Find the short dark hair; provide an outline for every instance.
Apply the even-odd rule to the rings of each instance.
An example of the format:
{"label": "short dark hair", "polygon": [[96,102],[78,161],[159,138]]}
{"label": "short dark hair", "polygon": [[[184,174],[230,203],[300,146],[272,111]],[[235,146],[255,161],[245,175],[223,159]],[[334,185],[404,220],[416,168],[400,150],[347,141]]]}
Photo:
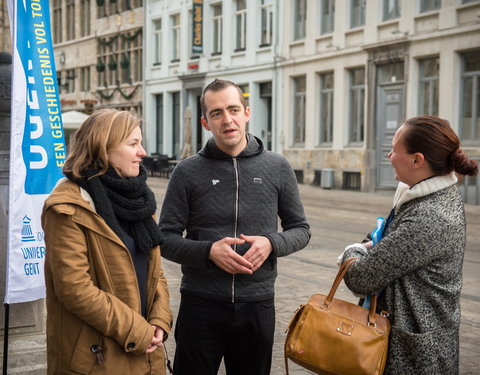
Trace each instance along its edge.
{"label": "short dark hair", "polygon": [[235,87],[238,91],[241,104],[245,109],[246,103],[245,98],[244,98],[242,89],[236,84],[232,82],[227,80],[216,79],[208,84],[204,89],[201,96],[200,101],[201,108],[203,117],[206,118],[205,96],[206,92],[210,91],[217,92],[227,88],[228,87]]}
{"label": "short dark hair", "polygon": [[418,152],[423,154],[433,172],[437,175],[446,175],[454,170],[461,175],[466,175],[475,176],[478,172],[478,162],[467,158],[466,154],[460,149],[460,141],[447,120],[432,116],[416,116],[405,121],[406,130],[403,135],[403,141],[408,153],[412,154]]}

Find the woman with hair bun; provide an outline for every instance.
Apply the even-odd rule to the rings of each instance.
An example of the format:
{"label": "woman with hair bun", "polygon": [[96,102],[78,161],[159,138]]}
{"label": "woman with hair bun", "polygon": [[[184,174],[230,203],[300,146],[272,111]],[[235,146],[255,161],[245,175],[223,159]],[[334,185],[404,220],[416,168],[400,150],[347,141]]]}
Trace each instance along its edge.
{"label": "woman with hair bun", "polygon": [[394,197],[393,208],[387,221],[382,240],[373,246],[370,240],[348,246],[340,258],[341,262],[356,257],[356,262],[348,271],[345,281],[350,290],[357,294],[378,296],[378,311],[387,310],[391,324],[391,333],[385,374],[426,374],[459,374],[459,350],[460,294],[462,286],[462,271],[466,237],[466,227],[463,201],[457,186],[457,174],[475,176],[478,172],[478,162],[470,160],[460,148],[460,142],[447,120],[431,116],[420,116],[409,119],[397,130],[392,142],[392,149],[388,155],[399,184]]}

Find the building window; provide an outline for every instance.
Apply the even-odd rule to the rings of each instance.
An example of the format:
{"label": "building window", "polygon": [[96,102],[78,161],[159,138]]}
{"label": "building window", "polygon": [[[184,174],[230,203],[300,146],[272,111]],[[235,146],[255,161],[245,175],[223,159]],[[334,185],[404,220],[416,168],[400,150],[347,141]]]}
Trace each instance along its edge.
{"label": "building window", "polygon": [[306,35],[306,17],[307,5],[306,0],[294,0],[294,40],[304,39]]}
{"label": "building window", "polygon": [[293,79],[294,87],[294,144],[304,144],[305,140],[305,132],[306,110],[306,77],[298,77]]}
{"label": "building window", "polygon": [[75,91],[75,77],[76,79],[75,73],[75,69],[65,70],[64,83],[65,93],[74,93]]}
{"label": "building window", "polygon": [[405,80],[404,79],[404,62],[397,62],[395,63],[390,63],[377,66],[378,82],[379,84],[386,83],[393,83]]}
{"label": "building window", "polygon": [[107,62],[108,72],[107,77],[108,81],[108,85],[115,85],[120,82],[119,80],[118,57],[117,53],[119,50],[119,38],[113,38],[115,39],[110,39],[110,43],[107,50],[108,50]]}
{"label": "building window", "polygon": [[462,54],[462,63],[463,67],[462,71],[461,108],[461,135],[463,140],[476,142],[480,141],[480,49]]}
{"label": "building window", "polygon": [[172,142],[173,158],[179,158],[181,150],[180,147],[180,130],[181,126],[180,115],[180,92],[174,92],[171,94],[172,104]]}
{"label": "building window", "polygon": [[400,17],[400,6],[399,1],[401,0],[383,0],[383,21],[385,21],[395,19]]}
{"label": "building window", "polygon": [[97,61],[96,68],[98,75],[97,77],[99,86],[107,86],[107,73],[108,65],[107,67],[108,59],[108,49],[106,44],[104,40],[99,39],[98,48],[98,54],[97,52],[98,57]]}
{"label": "building window", "polygon": [[259,93],[259,97],[266,111],[266,121],[267,119],[266,135],[262,130],[261,135],[265,137],[263,138],[267,141],[263,144],[265,144],[267,150],[272,150],[273,135],[272,132],[272,81],[267,81],[269,82],[258,83]]}
{"label": "building window", "polygon": [[85,92],[89,92],[90,90],[90,65],[86,67],[80,68],[80,91]]}
{"label": "building window", "polygon": [[137,29],[136,31],[110,36],[112,37],[99,38],[98,57],[96,68],[98,73],[98,78],[99,86],[111,86],[123,83],[130,84],[134,82],[138,82],[142,80],[142,29]]}
{"label": "building window", "polygon": [[172,48],[171,53],[171,60],[172,62],[176,62],[180,60],[180,24],[180,14],[178,13],[179,14],[175,14],[170,17],[171,23],[171,36],[172,34],[171,43]]}
{"label": "building window", "polygon": [[97,4],[97,16],[98,18],[102,18],[107,16],[107,12],[106,10],[107,6],[103,3],[100,5],[98,1]]}
{"label": "building window", "polygon": [[161,64],[162,52],[162,21],[163,20],[159,19],[153,21],[154,31],[154,60],[152,64],[157,65]]}
{"label": "building window", "polygon": [[132,7],[131,0],[119,0],[120,4],[119,5],[119,9],[120,7],[121,11],[125,11],[132,10]]}
{"label": "building window", "polygon": [[105,5],[109,7],[108,14],[111,15],[117,14],[120,13],[119,5],[119,1],[105,1]]}
{"label": "building window", "polygon": [[335,4],[335,0],[321,0],[321,34],[332,33],[334,30]]}
{"label": "building window", "polygon": [[439,57],[436,58],[432,58],[420,60],[419,65],[419,115],[431,115],[438,116],[439,82]]}
{"label": "building window", "polygon": [[266,46],[270,46],[272,44],[273,28],[273,7],[272,0],[261,0],[261,36],[260,47]]}
{"label": "building window", "polygon": [[89,35],[91,31],[91,23],[90,4],[90,0],[81,0],[80,3],[80,36],[84,37]]}
{"label": "building window", "polygon": [[98,82],[99,86],[104,86],[115,85],[118,80],[117,75],[118,71],[117,67],[117,57],[115,52],[118,50],[118,38],[114,37],[108,38],[103,39],[99,39],[98,48],[98,58],[96,67],[98,74]]}
{"label": "building window", "polygon": [[350,110],[349,129],[350,127],[349,138],[349,143],[359,143],[364,141],[364,118],[365,96],[365,68],[358,68],[350,71],[350,96],[349,100]]}
{"label": "building window", "polygon": [[440,9],[441,5],[441,0],[420,0],[420,11],[421,13],[425,12],[432,11]]}
{"label": "building window", "polygon": [[163,117],[164,113],[163,94],[155,95],[156,103],[156,152],[159,154],[164,154],[164,128]]}
{"label": "building window", "polygon": [[131,49],[131,59],[130,64],[132,68],[133,82],[141,82],[143,79],[143,71],[142,48],[142,44],[143,34],[140,28],[138,31],[137,37],[133,39],[130,47]]}
{"label": "building window", "polygon": [[138,82],[142,80],[142,34],[140,29],[131,33],[123,34],[120,37],[120,44],[121,48],[118,50],[117,59],[118,64],[120,83],[131,84],[134,82]]}
{"label": "building window", "polygon": [[235,35],[236,39],[235,46],[235,51],[241,51],[245,50],[246,46],[246,23],[247,17],[246,0],[236,0],[235,23]]}
{"label": "building window", "polygon": [[333,139],[333,105],[334,83],[334,76],[333,71],[329,73],[325,73],[320,75],[320,124],[319,143],[331,143]]}
{"label": "building window", "polygon": [[61,43],[62,41],[62,1],[60,0],[54,0],[53,3],[52,9],[53,13],[53,42],[56,43]]}
{"label": "building window", "polygon": [[133,8],[138,8],[143,6],[143,0],[130,0],[132,4]]}
{"label": "building window", "polygon": [[213,18],[212,16],[213,26],[213,45],[212,54],[221,54],[222,50],[222,30],[223,26],[222,13],[222,3],[212,5],[212,10]]}
{"label": "building window", "polygon": [[58,89],[58,94],[62,94],[62,72],[61,70],[57,70],[56,73]]}
{"label": "building window", "polygon": [[366,0],[351,0],[351,14],[350,27],[353,28],[363,26],[365,25],[365,16],[366,4]]}
{"label": "building window", "polygon": [[75,14],[75,0],[67,0],[66,7],[66,21],[67,19],[66,28],[66,40],[71,40],[75,39],[75,28],[76,22],[72,21],[76,19]]}

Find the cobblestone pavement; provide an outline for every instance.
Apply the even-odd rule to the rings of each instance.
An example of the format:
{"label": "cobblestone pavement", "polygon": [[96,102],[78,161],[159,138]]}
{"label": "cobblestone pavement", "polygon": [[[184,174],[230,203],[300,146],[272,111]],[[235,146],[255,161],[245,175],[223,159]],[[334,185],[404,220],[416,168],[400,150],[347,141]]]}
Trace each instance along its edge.
{"label": "cobblestone pavement", "polygon": [[[310,295],[317,293],[328,293],[337,270],[335,263],[337,255],[348,244],[361,240],[375,225],[376,217],[388,215],[394,192],[365,193],[337,190],[326,190],[311,186],[300,185],[300,190],[306,213],[313,235],[310,243],[304,250],[280,259],[278,263],[279,273],[276,284],[276,330],[271,375],[285,375],[285,368],[283,354],[283,345],[285,338],[285,330],[294,312],[300,304],[305,303]],[[467,223],[467,245],[464,264],[464,285],[462,293],[462,318],[460,332],[460,375],[480,375],[480,270],[480,206],[466,205]],[[180,266],[163,259],[163,265],[169,284],[172,307],[176,318],[179,301],[179,287],[181,276]],[[168,179],[150,177],[149,184],[155,192],[160,210]],[[356,300],[343,283],[337,291],[336,297],[355,302]],[[312,373],[289,362],[289,368],[292,375],[310,374]],[[167,341],[168,354],[173,358],[175,343],[173,337]],[[218,374],[225,374],[223,366]]]}

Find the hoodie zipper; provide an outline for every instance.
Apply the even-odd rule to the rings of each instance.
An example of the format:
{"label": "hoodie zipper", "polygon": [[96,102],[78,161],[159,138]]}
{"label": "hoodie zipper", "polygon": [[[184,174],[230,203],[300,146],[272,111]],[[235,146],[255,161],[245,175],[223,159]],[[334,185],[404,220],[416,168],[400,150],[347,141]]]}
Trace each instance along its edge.
{"label": "hoodie zipper", "polygon": [[[239,199],[239,183],[238,170],[237,159],[233,157],[233,165],[235,173],[236,192],[235,199],[235,213],[234,234],[234,238],[237,238],[238,217]],[[234,303],[235,301],[235,275],[232,275],[232,298],[231,302]],[[237,244],[234,244],[233,250],[236,252],[237,248]]]}

